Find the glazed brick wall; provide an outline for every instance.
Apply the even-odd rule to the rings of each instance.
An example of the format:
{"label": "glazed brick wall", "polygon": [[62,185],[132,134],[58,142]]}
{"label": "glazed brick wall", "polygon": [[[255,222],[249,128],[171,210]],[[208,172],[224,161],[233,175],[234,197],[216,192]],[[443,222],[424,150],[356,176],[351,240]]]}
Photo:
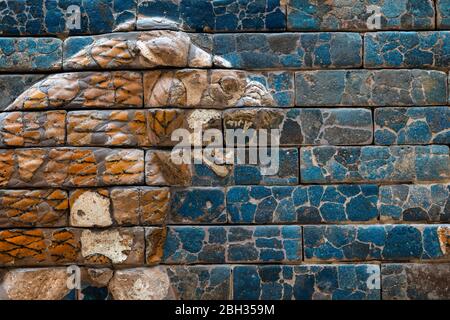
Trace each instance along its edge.
{"label": "glazed brick wall", "polygon": [[[304,0],[16,0],[0,0],[0,299],[275,299],[450,299],[450,0],[360,0],[338,1]],[[229,129],[280,129],[279,171],[266,176],[264,163],[224,165],[205,162],[179,165],[171,161],[172,135],[180,127],[192,134],[197,127],[225,132]],[[79,288],[67,288],[68,266],[79,266],[82,280]],[[80,11],[80,28],[67,27],[68,5],[75,5]],[[373,4],[380,9],[380,26],[375,30],[368,24]],[[242,140],[237,147],[245,153],[249,144]]]}

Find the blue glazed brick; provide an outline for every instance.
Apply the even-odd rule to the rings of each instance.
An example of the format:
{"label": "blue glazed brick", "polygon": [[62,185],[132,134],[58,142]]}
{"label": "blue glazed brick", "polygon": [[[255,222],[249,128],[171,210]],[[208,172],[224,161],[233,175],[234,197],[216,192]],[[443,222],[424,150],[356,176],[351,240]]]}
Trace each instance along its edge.
{"label": "blue glazed brick", "polygon": [[444,72],[425,70],[321,70],[317,71],[300,71],[295,73],[296,91],[296,106],[403,106],[426,105],[445,105],[447,100],[447,91],[446,76]]}
{"label": "blue glazed brick", "polygon": [[286,26],[285,4],[283,0],[226,0],[222,1],[204,0],[181,0],[177,1],[167,0],[140,0],[138,6],[138,14],[137,27],[142,30],[155,29],[173,29],[189,31],[219,32],[230,31],[236,32],[241,31],[280,31],[285,30]]}
{"label": "blue glazed brick", "polygon": [[227,189],[227,210],[230,222],[235,223],[257,224],[276,223],[329,223],[348,222],[377,221],[378,215],[377,203],[378,197],[378,185],[346,185],[324,186],[315,185],[313,186],[301,186],[293,187],[283,186],[275,187],[253,186],[236,186]]}
{"label": "blue glazed brick", "polygon": [[304,226],[304,247],[305,261],[369,261],[373,260],[392,261],[427,260],[448,259],[449,240],[450,232],[449,225],[381,225],[359,226],[355,225],[335,226]]}
{"label": "blue glazed brick", "polygon": [[369,10],[370,6],[374,6],[379,7],[381,16],[380,30],[427,30],[434,29],[435,23],[435,13],[433,0],[397,0],[393,1],[379,0],[350,0],[345,2],[336,0],[327,1],[319,0],[288,0],[288,30],[339,30],[366,31],[370,30],[368,23],[373,12]]}
{"label": "blue glazed brick", "polygon": [[380,267],[375,265],[359,264],[361,265],[305,265],[291,266],[287,265],[243,266],[237,266],[233,268],[233,298],[237,300],[380,300],[380,289],[370,285],[380,283]]}
{"label": "blue glazed brick", "polygon": [[376,144],[384,145],[399,144],[450,144],[450,107],[413,107],[409,108],[379,108],[375,110],[375,131],[374,135]]}
{"label": "blue glazed brick", "polygon": [[[91,34],[133,30],[135,26],[136,14],[136,0],[31,0],[17,0],[13,1],[5,0],[0,0],[0,35],[30,35],[35,36],[69,34],[73,35],[78,34]],[[67,17],[73,17],[72,12],[67,10],[72,5],[78,6],[80,10],[80,23],[79,27],[70,28],[66,25]]]}
{"label": "blue glazed brick", "polygon": [[450,300],[450,290],[448,284],[450,277],[450,264],[383,264],[381,267],[382,291],[382,300]]}
{"label": "blue glazed brick", "polygon": [[[290,148],[280,148],[277,152],[272,154],[270,147],[264,155],[269,155],[271,160],[270,163],[262,163],[259,149],[250,149],[238,148],[233,150],[235,160],[233,165],[222,165],[218,166],[221,170],[216,170],[217,166],[213,166],[209,165],[204,162],[200,164],[193,164],[192,175],[192,184],[195,186],[215,186],[238,185],[294,185],[298,184],[299,164],[298,153],[298,149]],[[250,163],[249,158],[251,154],[255,155],[257,160],[255,164]]]}
{"label": "blue glazed brick", "polygon": [[436,4],[437,10],[437,18],[438,28],[441,29],[450,29],[450,0],[437,0]]}
{"label": "blue glazed brick", "polygon": [[42,79],[46,75],[40,74],[26,74],[24,75],[0,75],[0,93],[1,91],[0,100],[0,110],[3,111],[21,94],[25,91],[35,83]]}
{"label": "blue glazed brick", "polygon": [[169,226],[165,244],[163,262],[173,264],[214,263],[255,263],[278,262],[299,262],[302,258],[302,234],[300,226],[266,226],[246,227],[232,226],[228,227],[216,226],[201,227],[195,226],[190,227],[184,226]]}
{"label": "blue glazed brick", "polygon": [[406,182],[447,180],[450,176],[449,150],[447,146],[407,146],[403,147],[397,146],[386,147],[378,146],[354,147],[335,147],[329,146],[301,148],[301,161],[300,174],[302,183],[315,183],[348,182],[352,183],[363,182]]}
{"label": "blue glazed brick", "polygon": [[0,38],[0,71],[12,71],[16,72],[25,71],[43,71],[58,70],[62,69],[62,41],[54,38]]}
{"label": "blue glazed brick", "polygon": [[378,207],[379,207],[381,221],[386,222],[450,222],[450,184],[431,184],[429,185],[399,185],[381,186],[380,190]]}
{"label": "blue glazed brick", "polygon": [[[372,132],[373,128],[371,111],[367,109],[357,108],[314,109],[316,108],[282,110],[278,109],[254,108],[250,109],[247,108],[243,109],[233,109],[225,111],[223,115],[224,129],[241,130],[250,137],[256,139],[260,138],[260,129],[268,130],[268,141],[271,142],[271,134],[273,129],[279,130],[280,138],[278,143],[282,146],[315,145],[363,145],[372,143]],[[245,141],[236,141],[241,146],[248,145],[249,139]],[[226,140],[228,132],[225,132]]]}
{"label": "blue glazed brick", "polygon": [[450,68],[450,32],[443,32],[387,32],[367,33],[364,38],[364,66],[367,68],[433,68],[446,69]]}
{"label": "blue glazed brick", "polygon": [[230,299],[231,267],[227,266],[213,265],[215,266],[167,266],[167,273],[170,280],[171,287],[174,292],[176,298],[182,300],[226,300]]}
{"label": "blue glazed brick", "polygon": [[179,223],[187,224],[194,223],[225,223],[227,219],[225,208],[225,192],[223,188],[188,188],[184,189],[171,189],[169,222],[178,224]]}
{"label": "blue glazed brick", "polygon": [[360,67],[362,63],[362,40],[360,35],[356,33],[285,33],[281,34],[226,34],[214,36],[214,54],[228,61],[231,68],[250,69],[291,68],[299,69]]}
{"label": "blue glazed brick", "polygon": [[[234,176],[234,184],[239,185],[250,185],[254,184],[269,185],[293,185],[298,184],[298,172],[299,164],[298,149],[288,148],[283,149],[279,149],[278,157],[274,157],[269,165],[262,165],[259,161],[259,165],[245,164],[239,164],[239,161],[234,166],[233,172]],[[271,167],[278,169],[276,173],[265,175],[263,172]],[[275,155],[271,153],[269,148],[266,154]],[[277,163],[276,158],[278,158],[278,165]],[[237,157],[240,157],[237,152]]]}

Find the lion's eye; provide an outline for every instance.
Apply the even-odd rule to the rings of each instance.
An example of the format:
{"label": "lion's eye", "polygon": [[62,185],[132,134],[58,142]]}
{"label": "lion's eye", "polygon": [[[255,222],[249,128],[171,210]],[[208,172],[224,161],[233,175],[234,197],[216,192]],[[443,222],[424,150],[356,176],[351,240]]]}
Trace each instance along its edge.
{"label": "lion's eye", "polygon": [[236,91],[237,91],[239,87],[239,83],[238,79],[235,78],[230,76],[226,76],[222,78],[221,78],[219,82],[222,89],[227,92]]}

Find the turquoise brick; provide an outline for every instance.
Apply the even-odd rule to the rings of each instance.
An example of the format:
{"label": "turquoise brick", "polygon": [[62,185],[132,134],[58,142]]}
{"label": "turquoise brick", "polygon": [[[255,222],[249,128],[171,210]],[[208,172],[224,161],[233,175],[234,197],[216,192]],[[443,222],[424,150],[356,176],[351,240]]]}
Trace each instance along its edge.
{"label": "turquoise brick", "polygon": [[450,0],[436,0],[437,16],[438,29],[450,29]]}
{"label": "turquoise brick", "polygon": [[54,71],[62,69],[62,41],[55,38],[0,38],[0,71],[28,72],[45,71]]}
{"label": "turquoise brick", "polygon": [[300,262],[302,258],[302,234],[300,226],[258,226],[254,227],[226,226],[210,226],[206,227],[194,226],[169,226],[165,244],[163,262],[170,264],[218,263],[256,263],[279,262]]}
{"label": "turquoise brick", "polygon": [[240,266],[233,267],[233,298],[237,300],[380,300],[380,289],[375,285],[380,282],[380,267],[375,265],[357,264],[353,265],[308,265],[294,266],[290,265]]}
{"label": "turquoise brick", "polygon": [[450,32],[389,32],[367,33],[364,38],[364,67],[369,68],[435,68],[448,70],[450,67]]}
{"label": "turquoise brick", "polygon": [[313,147],[306,147],[301,149],[301,161],[300,174],[302,183],[320,183],[343,182],[355,183],[360,182],[405,182],[446,181],[450,176],[449,150],[447,146],[433,145],[435,146],[393,146],[387,147],[377,146],[355,147],[335,147],[331,146]]}
{"label": "turquoise brick", "polygon": [[[93,34],[110,32],[119,30],[124,31],[134,30],[135,26],[136,14],[136,4],[137,0],[34,0],[17,0],[13,1],[5,0],[0,0],[0,35],[30,35],[35,36],[68,34],[72,35],[79,34]],[[73,5],[78,6],[80,11],[80,25],[69,28],[66,23],[67,21],[66,17],[72,17],[72,12],[67,9]]]}
{"label": "turquoise brick", "polygon": [[435,13],[433,0],[397,0],[393,1],[379,0],[350,0],[345,2],[336,0],[327,1],[319,0],[288,0],[288,29],[301,31],[304,30],[337,30],[368,31],[370,28],[367,22],[374,13],[368,9],[371,5],[380,8],[381,20],[380,30],[427,30],[434,29],[435,23]]}
{"label": "turquoise brick", "polygon": [[298,186],[294,187],[282,186],[271,187],[257,186],[235,186],[227,189],[227,210],[230,223],[261,224],[275,223],[279,224],[300,223],[304,224],[313,223],[336,223],[377,221],[378,215],[377,203],[378,197],[378,187],[374,185],[345,185],[325,186],[315,185],[313,186]]}
{"label": "turquoise brick", "polygon": [[320,70],[316,71],[300,71],[295,73],[296,91],[296,106],[403,106],[426,105],[445,105],[447,100],[447,76],[444,72],[425,70]]}
{"label": "turquoise brick", "polygon": [[225,192],[223,188],[188,188],[178,189],[175,188],[171,189],[169,222],[176,224],[207,223],[223,223],[227,222],[227,218],[225,208]]}
{"label": "turquoise brick", "polygon": [[406,108],[403,107],[399,108],[377,108],[374,115],[375,127],[374,129],[375,143],[381,145],[404,144],[450,144],[450,107],[414,107]]}
{"label": "turquoise brick", "polygon": [[188,31],[209,32],[223,32],[227,31],[231,32],[248,31],[284,31],[286,27],[285,3],[281,0],[227,0],[223,1],[211,0],[181,0],[175,2],[171,0],[140,0],[138,6],[138,14],[137,27],[142,30],[157,29],[175,29]]}
{"label": "turquoise brick", "polygon": [[448,241],[450,234],[450,225],[371,225],[367,226],[355,225],[335,226],[304,226],[304,247],[305,261],[369,261],[373,260],[392,261],[431,260],[448,259]]}
{"label": "turquoise brick", "polygon": [[230,67],[244,69],[267,69],[276,68],[287,69],[291,68],[300,69],[325,68],[354,68],[362,66],[362,40],[360,35],[356,33],[276,33],[272,34],[227,34],[214,36],[214,54],[228,61]]}
{"label": "turquoise brick", "polygon": [[381,221],[386,222],[430,222],[450,222],[450,184],[430,184],[428,185],[399,185],[381,186],[380,188],[378,208],[379,207]]}

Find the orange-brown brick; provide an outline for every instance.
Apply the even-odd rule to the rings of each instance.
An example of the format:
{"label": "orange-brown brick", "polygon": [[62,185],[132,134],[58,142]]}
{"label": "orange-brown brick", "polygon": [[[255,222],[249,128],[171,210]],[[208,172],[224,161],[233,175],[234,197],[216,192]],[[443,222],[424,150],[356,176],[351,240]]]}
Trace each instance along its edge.
{"label": "orange-brown brick", "polygon": [[77,111],[69,112],[68,117],[68,135],[67,139],[69,145],[84,146],[144,146],[148,145],[148,141],[146,117],[146,111],[140,110],[118,110],[114,111]]}
{"label": "orange-brown brick", "polygon": [[156,264],[160,262],[163,256],[164,245],[166,237],[166,227],[161,228],[157,227],[145,227],[146,253],[146,264]]}
{"label": "orange-brown brick", "polygon": [[79,231],[66,229],[40,229],[24,230],[15,229],[11,230],[4,230],[0,231],[0,266],[26,266],[41,265],[64,264],[77,263],[80,258],[80,252]]}
{"label": "orange-brown brick", "polygon": [[65,111],[49,111],[47,112],[8,112],[0,114],[0,146],[9,146],[13,147],[30,146],[56,146],[63,145],[65,141],[65,121],[66,115]]}
{"label": "orange-brown brick", "polygon": [[30,148],[31,149],[0,150],[0,186],[7,187],[30,187],[93,186],[142,184],[144,179],[144,155],[142,150],[128,149],[85,148],[44,148],[40,149]]}
{"label": "orange-brown brick", "polygon": [[54,190],[0,190],[0,227],[4,228],[17,227],[49,227],[66,226],[69,206],[67,192],[58,189]]}
{"label": "orange-brown brick", "polygon": [[160,225],[164,223],[168,212],[169,206],[170,193],[168,188],[137,187],[139,188],[115,188],[111,190],[111,197],[113,212],[113,217],[118,224],[133,225],[139,224],[148,225]]}
{"label": "orange-brown brick", "polygon": [[5,110],[12,110],[49,109],[64,108],[62,109],[85,108],[141,108],[143,105],[143,97],[142,76],[140,72],[119,71],[114,72],[87,72],[55,74],[49,76],[43,80],[38,82],[24,92],[11,104]]}

